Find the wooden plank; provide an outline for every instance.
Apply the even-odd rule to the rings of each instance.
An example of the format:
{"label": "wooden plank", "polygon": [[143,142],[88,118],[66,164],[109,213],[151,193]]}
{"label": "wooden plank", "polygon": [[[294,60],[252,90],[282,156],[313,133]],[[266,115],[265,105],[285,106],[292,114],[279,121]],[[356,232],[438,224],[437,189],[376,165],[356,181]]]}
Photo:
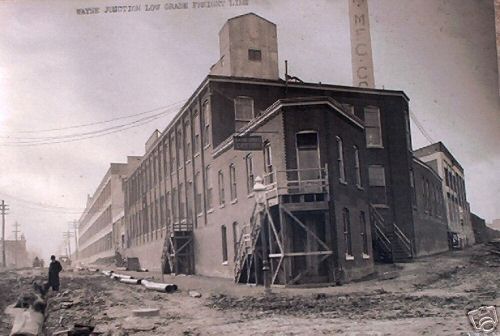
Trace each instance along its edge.
{"label": "wooden plank", "polygon": [[315,238],[326,250],[329,250],[329,247],[313,232],[306,226],[294,215],[287,209],[287,207],[282,205],[283,210],[293,219],[303,228]]}

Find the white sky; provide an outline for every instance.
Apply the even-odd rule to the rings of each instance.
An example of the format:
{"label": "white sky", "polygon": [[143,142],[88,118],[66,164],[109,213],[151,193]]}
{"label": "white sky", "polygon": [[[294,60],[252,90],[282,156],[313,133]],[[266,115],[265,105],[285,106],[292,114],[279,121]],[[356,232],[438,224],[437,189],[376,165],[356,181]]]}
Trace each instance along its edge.
{"label": "white sky", "polygon": [[[284,59],[289,60],[289,72],[306,81],[352,85],[347,0],[249,0],[249,6],[149,12],[144,11],[145,2],[138,0],[124,1],[0,1],[0,146],[1,150],[0,197],[9,203],[11,210],[7,218],[9,238],[16,220],[21,224],[30,246],[46,258],[61,246],[62,232],[67,229],[69,221],[80,217],[74,210],[83,208],[88,194],[94,191],[111,162],[124,162],[127,155],[143,155],[145,141],[156,127],[162,131],[174,113],[149,124],[123,132],[78,142],[28,147],[5,146],[14,140],[3,137],[32,137],[64,134],[53,132],[32,134],[19,131],[48,129],[94,122],[146,111],[178,102],[189,97],[219,57],[218,32],[227,18],[252,11],[276,23],[278,27],[279,54],[282,77]],[[500,217],[498,197],[500,190],[500,155],[498,149],[500,142],[500,100],[498,92],[493,5],[491,0],[379,0],[369,2],[376,87],[404,90],[411,100],[410,106],[434,141],[443,141],[465,168],[467,195],[472,211],[490,221]],[[142,12],[90,15],[76,15],[76,9],[84,7],[141,4]],[[412,124],[413,147],[418,148],[429,143]],[[71,133],[104,128],[110,124],[87,129],[71,129]],[[51,207],[41,209],[38,203]]]}

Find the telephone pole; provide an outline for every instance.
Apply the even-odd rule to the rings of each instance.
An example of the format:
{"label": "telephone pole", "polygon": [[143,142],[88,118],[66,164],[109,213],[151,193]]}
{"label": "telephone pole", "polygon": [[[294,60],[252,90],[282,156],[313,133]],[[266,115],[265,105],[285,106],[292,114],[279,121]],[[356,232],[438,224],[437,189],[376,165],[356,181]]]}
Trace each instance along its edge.
{"label": "telephone pole", "polygon": [[73,237],[73,232],[69,230],[65,232],[63,232],[63,237],[66,238],[67,245],[68,251],[68,258],[71,258],[71,237]]}
{"label": "telephone pole", "polygon": [[75,242],[75,259],[78,259],[78,238],[77,234],[78,226],[78,220],[74,220],[69,223],[72,226],[73,230],[73,234]]}
{"label": "telephone pole", "polygon": [[6,265],[6,255],[5,236],[5,215],[6,215],[8,210],[9,210],[8,206],[5,202],[3,199],[0,204],[0,210],[2,217],[2,265],[5,269]]}
{"label": "telephone pole", "polygon": [[14,225],[14,229],[15,228],[13,231],[15,239],[16,242],[18,239],[18,233],[22,232],[19,230],[20,226],[21,225],[16,221]]}

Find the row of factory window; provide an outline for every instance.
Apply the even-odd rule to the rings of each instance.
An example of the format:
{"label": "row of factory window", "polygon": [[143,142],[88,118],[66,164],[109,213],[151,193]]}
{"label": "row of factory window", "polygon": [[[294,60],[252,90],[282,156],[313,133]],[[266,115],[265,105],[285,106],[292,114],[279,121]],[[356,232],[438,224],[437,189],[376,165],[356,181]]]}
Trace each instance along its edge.
{"label": "row of factory window", "polygon": [[95,221],[89,225],[88,229],[86,230],[80,235],[79,240],[79,244],[81,245],[83,244],[94,235],[106,227],[106,226],[111,225],[112,220],[111,209],[111,205],[104,211],[103,211]]}
{"label": "row of factory window", "polygon": [[[202,112],[203,120],[199,121],[200,114],[195,111],[193,117],[193,126],[190,122],[190,118],[186,117],[183,122],[179,123],[173,132],[161,142],[148,158],[141,165],[129,180],[131,187],[129,203],[135,202],[139,196],[152,188],[157,182],[161,182],[164,177],[182,168],[184,163],[189,163],[193,156],[199,155],[201,148],[201,141],[199,137],[203,136],[203,143],[205,147],[210,145],[210,106],[208,100],[203,103]],[[366,141],[367,147],[382,147],[382,139],[380,115],[379,107],[367,106],[364,110]],[[235,121],[235,130],[242,128],[255,117],[254,102],[251,97],[236,97],[234,101]],[[339,171],[341,180],[345,181],[345,170],[343,158],[343,147],[341,138],[337,138],[339,155]],[[359,158],[358,149],[355,148],[356,161],[355,166],[356,171],[357,185],[361,186],[361,179],[359,171]],[[200,121],[204,125],[203,135],[200,131]],[[194,136],[190,136],[193,130]],[[195,146],[192,148],[192,141]]]}
{"label": "row of factory window", "polygon": [[81,221],[79,226],[80,230],[84,228],[87,225],[94,214],[102,210],[111,197],[111,181],[108,181],[105,186],[99,194],[96,200],[90,204],[90,208],[86,209],[85,215]]}
{"label": "row of factory window", "polygon": [[461,214],[459,198],[449,192],[447,192],[447,200],[448,212],[450,221],[454,222],[458,222],[464,219],[465,217],[463,213]]}
{"label": "row of factory window", "polygon": [[423,207],[420,208],[423,209],[424,213],[430,216],[434,216],[438,218],[442,218],[444,214],[443,213],[443,201],[442,192],[438,186],[432,183],[430,183],[428,179],[422,177],[422,181],[421,179],[423,193],[422,197],[423,201]]}
{"label": "row of factory window", "polygon": [[464,179],[459,175],[454,173],[451,167],[446,167],[444,168],[445,176],[445,183],[447,187],[448,187],[458,195],[457,201],[462,207],[466,203],[465,192],[465,186]]}
{"label": "row of factory window", "polygon": [[79,252],[80,257],[83,258],[87,258],[95,255],[102,252],[108,251],[112,249],[112,233],[110,232],[101,238],[80,251]]}

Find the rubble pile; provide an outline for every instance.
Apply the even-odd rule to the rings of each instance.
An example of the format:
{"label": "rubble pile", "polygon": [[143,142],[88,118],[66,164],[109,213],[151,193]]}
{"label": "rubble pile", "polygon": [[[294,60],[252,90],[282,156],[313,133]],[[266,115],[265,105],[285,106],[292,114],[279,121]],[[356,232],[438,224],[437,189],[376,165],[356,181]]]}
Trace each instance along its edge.
{"label": "rubble pile", "polygon": [[389,319],[423,317],[449,316],[454,314],[463,315],[465,307],[473,307],[477,304],[474,299],[463,296],[440,297],[436,296],[385,293],[383,290],[368,294],[366,293],[339,295],[315,294],[311,296],[290,296],[272,295],[257,297],[247,297],[237,298],[225,295],[215,295],[209,298],[210,307],[220,310],[231,310],[235,309],[243,311],[252,316],[264,316],[276,314],[283,315],[289,315],[297,317],[317,317],[357,319]]}

